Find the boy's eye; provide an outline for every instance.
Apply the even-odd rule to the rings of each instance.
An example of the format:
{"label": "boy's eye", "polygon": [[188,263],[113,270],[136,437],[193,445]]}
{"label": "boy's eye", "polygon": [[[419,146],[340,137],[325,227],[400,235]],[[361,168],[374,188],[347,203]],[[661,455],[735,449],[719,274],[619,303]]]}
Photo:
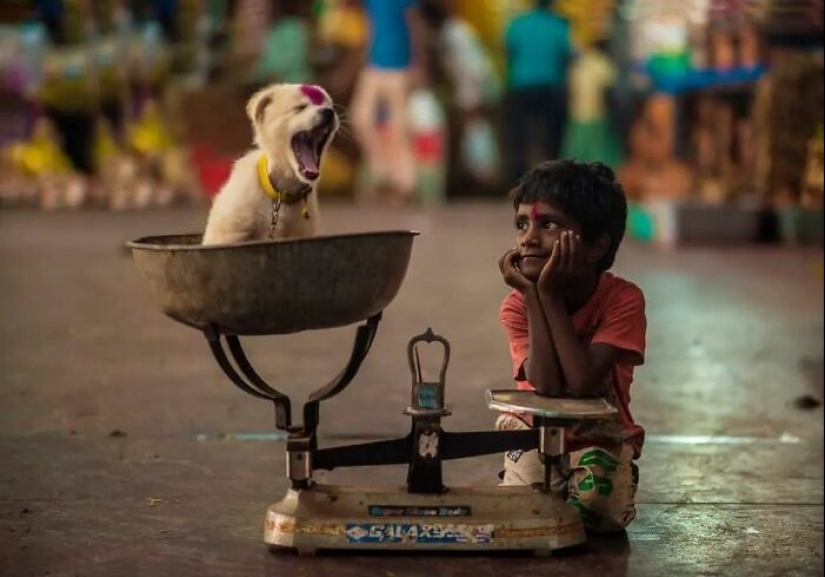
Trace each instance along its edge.
{"label": "boy's eye", "polygon": [[551,221],[547,221],[543,223],[543,228],[550,230],[551,230],[555,229],[559,227],[558,223]]}
{"label": "boy's eye", "polygon": [[520,220],[515,222],[515,226],[518,231],[522,231],[527,229],[527,225],[526,221]]}

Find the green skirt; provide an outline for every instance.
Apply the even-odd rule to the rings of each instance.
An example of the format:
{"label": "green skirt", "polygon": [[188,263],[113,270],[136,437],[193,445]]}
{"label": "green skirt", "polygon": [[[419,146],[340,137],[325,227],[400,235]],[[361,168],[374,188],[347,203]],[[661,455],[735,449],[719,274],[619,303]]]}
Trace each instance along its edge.
{"label": "green skirt", "polygon": [[622,160],[622,150],[616,137],[612,132],[609,120],[605,118],[591,121],[578,121],[572,120],[568,123],[562,150],[562,157],[587,162],[599,161],[616,170]]}

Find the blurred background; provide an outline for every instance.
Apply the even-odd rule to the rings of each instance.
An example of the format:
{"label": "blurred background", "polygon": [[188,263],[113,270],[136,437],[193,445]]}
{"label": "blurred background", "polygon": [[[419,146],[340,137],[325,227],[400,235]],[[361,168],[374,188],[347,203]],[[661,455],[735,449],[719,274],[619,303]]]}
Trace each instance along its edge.
{"label": "blurred background", "polygon": [[[130,210],[186,204],[208,204],[252,138],[243,103],[254,90],[270,82],[318,83],[330,91],[343,113],[344,128],[324,162],[321,196],[357,201],[371,197],[392,204],[434,205],[458,198],[502,197],[526,168],[538,160],[560,156],[602,161],[616,169],[632,202],[629,232],[641,241],[671,243],[688,240],[821,242],[823,194],[823,113],[822,2],[818,0],[555,0],[419,0],[398,17],[379,3],[361,0],[4,0],[0,11],[0,201],[3,207]],[[404,79],[398,91],[370,72],[390,69]]]}

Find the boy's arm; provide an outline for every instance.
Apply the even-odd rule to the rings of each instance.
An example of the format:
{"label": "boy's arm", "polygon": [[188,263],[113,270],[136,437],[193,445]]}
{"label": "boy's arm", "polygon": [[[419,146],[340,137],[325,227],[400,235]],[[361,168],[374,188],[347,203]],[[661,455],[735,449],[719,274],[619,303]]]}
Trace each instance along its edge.
{"label": "boy's arm", "polygon": [[580,238],[567,230],[556,244],[550,258],[537,283],[539,298],[557,354],[562,377],[567,385],[567,393],[573,397],[589,397],[603,395],[606,378],[618,362],[639,364],[643,362],[646,321],[644,311],[644,297],[640,290],[630,285],[614,297],[589,345],[583,345],[577,337],[564,300],[554,277],[568,274],[575,269]]}
{"label": "boy's arm", "polygon": [[525,380],[536,389],[538,393],[547,396],[560,396],[564,390],[558,357],[551,338],[551,333],[544,314],[536,285],[524,277],[517,264],[518,250],[510,250],[499,260],[499,267],[506,284],[520,292],[524,299],[524,310],[517,304],[517,299],[510,297],[504,301],[501,312],[501,320],[507,332],[514,364],[514,374],[517,380]]}
{"label": "boy's arm", "polygon": [[595,343],[585,348],[579,341],[563,301],[552,295],[542,295],[542,302],[558,356],[558,361],[567,386],[567,392],[571,397],[578,398],[600,396],[605,393],[603,385],[607,376],[621,357],[621,350],[612,345],[603,343]]}
{"label": "boy's arm", "polygon": [[524,293],[527,313],[529,337],[529,353],[524,365],[526,379],[536,390],[541,395],[553,397],[563,396],[565,391],[557,348],[554,344],[551,331],[537,290],[534,285]]}

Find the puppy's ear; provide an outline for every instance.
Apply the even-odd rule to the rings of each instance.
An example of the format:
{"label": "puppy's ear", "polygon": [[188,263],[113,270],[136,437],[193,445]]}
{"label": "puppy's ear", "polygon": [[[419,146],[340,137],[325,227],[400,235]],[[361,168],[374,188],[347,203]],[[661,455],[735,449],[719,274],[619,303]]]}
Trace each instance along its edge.
{"label": "puppy's ear", "polygon": [[273,97],[268,89],[257,91],[249,100],[246,109],[250,121],[254,123],[259,123],[263,120],[266,108],[272,101]]}

